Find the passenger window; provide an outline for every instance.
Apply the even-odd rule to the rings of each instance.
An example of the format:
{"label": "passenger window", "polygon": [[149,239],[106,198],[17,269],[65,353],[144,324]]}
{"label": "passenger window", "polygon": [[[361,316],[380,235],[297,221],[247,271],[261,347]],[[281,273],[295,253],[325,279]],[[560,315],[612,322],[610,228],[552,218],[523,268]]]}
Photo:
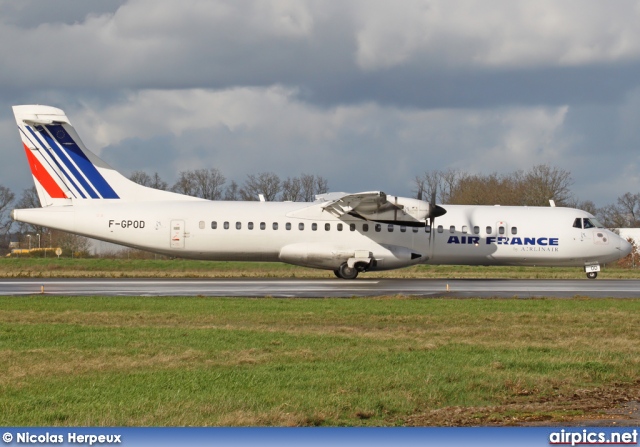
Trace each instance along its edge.
{"label": "passenger window", "polygon": [[349,223],[350,231],[355,231],[356,229],[356,225],[354,223],[351,223],[350,225]]}
{"label": "passenger window", "polygon": [[341,223],[337,224],[337,229],[338,231],[342,231],[343,229],[343,225],[344,224]]}
{"label": "passenger window", "polygon": [[443,226],[441,225],[440,224],[437,228],[437,232],[439,233],[443,233]]}
{"label": "passenger window", "polygon": [[302,223],[299,223],[299,227],[298,225],[300,231],[303,231],[304,229],[304,223],[300,222]]}
{"label": "passenger window", "polygon": [[317,223],[312,223],[312,231],[316,231],[317,229]]}
{"label": "passenger window", "polygon": [[276,222],[275,221],[272,225],[273,230],[278,230],[278,223]]}
{"label": "passenger window", "polygon": [[463,225],[461,230],[463,234],[466,234],[468,230],[468,227],[465,225]]}
{"label": "passenger window", "polygon": [[450,226],[450,233],[455,233],[455,226],[451,225],[453,226]]}
{"label": "passenger window", "polygon": [[291,230],[291,223],[287,222],[285,225],[286,230]]}
{"label": "passenger window", "polygon": [[406,226],[402,226],[401,225],[400,230],[402,233],[406,232],[406,228],[407,230]]}
{"label": "passenger window", "polygon": [[236,229],[239,230],[241,229],[241,222],[236,222]]}
{"label": "passenger window", "polygon": [[394,230],[394,225],[392,224],[388,224],[388,232],[393,232]]}
{"label": "passenger window", "polygon": [[505,227],[501,226],[498,229],[498,231],[500,235],[504,235],[505,233]]}
{"label": "passenger window", "polygon": [[331,224],[327,223],[325,225],[325,231],[330,231],[330,225]]}
{"label": "passenger window", "polygon": [[487,226],[486,229],[486,233],[488,234],[492,234],[492,228],[491,226]]}
{"label": "passenger window", "polygon": [[577,218],[574,220],[573,227],[576,228],[582,229],[582,220],[581,218]]}
{"label": "passenger window", "polygon": [[249,222],[248,224],[248,228],[249,230],[253,230],[254,226],[253,222]]}
{"label": "passenger window", "polygon": [[229,222],[227,221],[228,222],[224,222],[224,229],[227,230],[229,229]]}
{"label": "passenger window", "polygon": [[511,229],[511,233],[512,235],[516,235],[517,233],[517,227],[512,227]]}
{"label": "passenger window", "polygon": [[363,228],[362,226],[363,232],[368,232],[369,230],[369,225],[367,224],[363,224]]}
{"label": "passenger window", "polygon": [[381,230],[381,224],[375,224],[375,228],[374,226],[376,232],[380,232]]}
{"label": "passenger window", "polygon": [[479,226],[474,226],[474,229],[473,227],[474,234],[480,234],[480,230]]}
{"label": "passenger window", "polygon": [[265,230],[266,228],[266,224],[265,222],[261,222],[260,224],[260,228],[261,230]]}
{"label": "passenger window", "polygon": [[200,221],[199,223],[199,227],[200,229],[204,229],[205,227],[205,223],[204,221]]}
{"label": "passenger window", "polygon": [[211,229],[215,229],[213,230],[217,229],[217,221],[212,221],[211,224]]}

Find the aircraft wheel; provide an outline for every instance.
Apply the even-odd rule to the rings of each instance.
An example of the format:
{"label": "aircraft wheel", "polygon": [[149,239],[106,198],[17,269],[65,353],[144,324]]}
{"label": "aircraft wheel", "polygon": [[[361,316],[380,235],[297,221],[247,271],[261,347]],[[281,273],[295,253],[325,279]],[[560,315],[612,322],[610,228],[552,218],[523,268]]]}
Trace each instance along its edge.
{"label": "aircraft wheel", "polygon": [[595,279],[597,276],[597,272],[589,272],[587,273],[586,274],[587,278],[591,279]]}
{"label": "aircraft wheel", "polygon": [[358,270],[355,268],[349,267],[347,263],[343,263],[336,271],[336,275],[341,278],[350,280],[355,279],[358,275]]}
{"label": "aircraft wheel", "polygon": [[334,270],[333,269],[333,273],[335,274],[335,276],[342,279],[342,277],[341,277],[338,269]]}

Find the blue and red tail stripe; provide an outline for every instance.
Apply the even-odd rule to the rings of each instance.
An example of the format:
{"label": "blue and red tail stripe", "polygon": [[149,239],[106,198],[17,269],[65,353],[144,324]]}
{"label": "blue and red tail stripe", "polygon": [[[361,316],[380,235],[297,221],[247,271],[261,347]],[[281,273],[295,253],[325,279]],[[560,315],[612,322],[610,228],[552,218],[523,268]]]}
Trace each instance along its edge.
{"label": "blue and red tail stripe", "polygon": [[[40,146],[44,149],[43,155],[48,155],[56,166],[58,171],[64,175],[69,185],[80,197],[85,198],[89,197],[95,199],[103,198],[108,199],[119,199],[118,195],[100,173],[61,124],[50,124],[43,126],[37,126],[34,131],[30,125],[26,127]],[[48,147],[54,153],[48,153]],[[55,182],[50,174],[51,181]],[[31,154],[32,158],[38,160]],[[45,168],[40,164],[43,170]]]}
{"label": "blue and red tail stripe", "polygon": [[68,197],[59,186],[46,169],[32,153],[30,149],[25,145],[23,144],[31,171],[35,178],[46,191],[51,198],[60,198],[64,199]]}
{"label": "blue and red tail stripe", "polygon": [[77,144],[65,130],[61,124],[46,125],[50,135],[52,135],[58,143],[60,148],[62,148],[84,175],[91,185],[98,193],[102,198],[109,199],[118,199],[119,197]]}
{"label": "blue and red tail stripe", "polygon": [[[76,198],[86,198],[86,195],[62,166],[56,157],[47,153],[47,145],[30,126],[25,126],[33,138],[29,138],[29,136],[25,135],[35,147],[41,149],[40,153],[43,154],[43,158],[51,168],[53,172],[61,173],[65,178],[61,178],[61,182],[65,184],[70,193]],[[49,156],[44,156],[45,153]],[[33,142],[37,142],[37,145]]]}

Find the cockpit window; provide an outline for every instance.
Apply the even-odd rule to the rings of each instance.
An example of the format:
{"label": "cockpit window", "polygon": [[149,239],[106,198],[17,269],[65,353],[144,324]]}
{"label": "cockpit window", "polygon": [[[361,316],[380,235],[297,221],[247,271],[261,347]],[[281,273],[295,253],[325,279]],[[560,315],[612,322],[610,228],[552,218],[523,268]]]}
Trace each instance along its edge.
{"label": "cockpit window", "polygon": [[576,218],[574,221],[573,226],[574,228],[578,228],[581,229],[582,227],[582,219],[580,218]]}
{"label": "cockpit window", "polygon": [[583,218],[583,227],[584,229],[593,228],[603,228],[603,226],[597,219],[592,217],[593,218]]}
{"label": "cockpit window", "polygon": [[604,228],[604,226],[600,221],[595,218],[591,218],[589,219],[596,228]]}

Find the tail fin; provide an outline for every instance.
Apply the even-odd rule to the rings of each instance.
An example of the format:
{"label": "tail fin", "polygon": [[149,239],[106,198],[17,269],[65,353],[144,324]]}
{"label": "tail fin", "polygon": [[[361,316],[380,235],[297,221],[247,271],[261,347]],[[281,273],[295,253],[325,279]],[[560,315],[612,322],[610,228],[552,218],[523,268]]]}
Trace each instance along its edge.
{"label": "tail fin", "polygon": [[26,154],[42,207],[72,205],[78,201],[91,200],[110,200],[143,201],[186,199],[187,196],[145,187],[131,181],[119,173],[85,147],[63,111],[54,107],[38,105],[23,105],[12,107],[17,122]]}

